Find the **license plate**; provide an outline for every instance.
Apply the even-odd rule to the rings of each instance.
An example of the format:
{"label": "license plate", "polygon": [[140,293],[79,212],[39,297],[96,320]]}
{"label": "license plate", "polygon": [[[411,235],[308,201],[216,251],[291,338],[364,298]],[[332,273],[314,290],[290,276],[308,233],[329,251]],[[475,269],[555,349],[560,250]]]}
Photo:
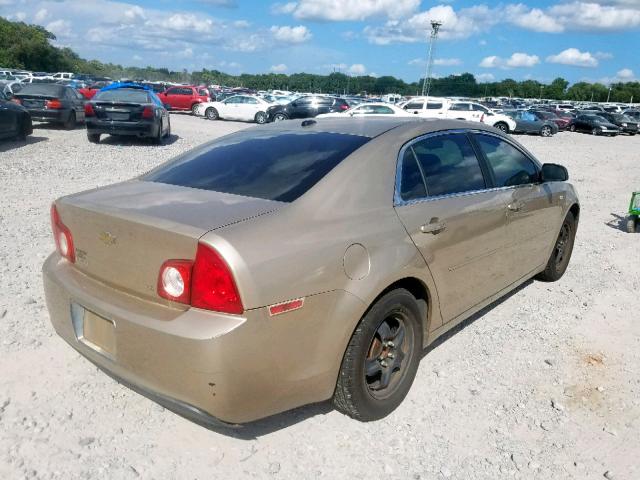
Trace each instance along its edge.
{"label": "license plate", "polygon": [[97,315],[89,310],[85,310],[83,320],[82,341],[101,353],[114,356],[116,351],[115,329],[115,325],[112,321]]}
{"label": "license plate", "polygon": [[127,113],[110,113],[109,116],[111,120],[120,121],[124,121],[129,120],[129,114]]}

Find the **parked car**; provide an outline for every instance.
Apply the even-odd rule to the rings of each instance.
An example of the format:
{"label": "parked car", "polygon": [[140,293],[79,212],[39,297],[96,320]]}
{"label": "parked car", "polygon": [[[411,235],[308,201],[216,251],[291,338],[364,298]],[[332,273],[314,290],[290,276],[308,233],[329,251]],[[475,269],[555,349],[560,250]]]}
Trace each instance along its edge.
{"label": "parked car", "polygon": [[349,109],[349,105],[344,99],[336,97],[315,95],[303,96],[285,105],[274,105],[268,108],[267,112],[269,121],[274,121],[276,122],[289,119],[304,118],[310,118],[315,117],[320,114],[327,113],[345,111]]}
{"label": "parked car", "polygon": [[571,122],[569,128],[571,132],[588,132],[594,135],[599,135],[616,136],[620,131],[619,127],[611,123],[601,116],[591,113],[580,113]]}
{"label": "parked car", "polygon": [[23,107],[10,100],[0,91],[0,139],[18,139],[25,140],[28,135],[33,133],[31,118],[28,111]]}
{"label": "parked car", "polygon": [[171,128],[169,114],[162,102],[150,88],[135,84],[115,84],[101,89],[92,99],[85,104],[85,109],[88,140],[93,143],[99,143],[101,134],[133,136],[151,138],[155,143],[160,144],[170,136]]}
{"label": "parked car", "polygon": [[13,97],[15,94],[20,92],[25,84],[18,80],[6,80],[4,81],[0,81],[0,90],[5,96],[9,97]]}
{"label": "parked car", "polygon": [[407,111],[392,104],[384,103],[361,103],[356,106],[342,112],[335,112],[317,115],[317,118],[344,117],[354,117],[358,118],[369,117],[387,117],[391,116],[408,117],[412,117],[412,114],[408,113]]}
{"label": "parked car", "polygon": [[531,110],[532,113],[541,120],[550,121],[556,124],[559,130],[566,130],[569,126],[572,117],[570,116],[563,117],[558,115],[554,112],[545,110]]}
{"label": "parked car", "polygon": [[332,399],[335,408],[359,420],[376,420],[395,410],[410,389],[424,348],[454,326],[531,278],[555,282],[565,273],[571,255],[581,207],[564,167],[541,163],[516,141],[488,126],[455,121],[379,118],[361,122],[336,118],[305,122],[287,122],[245,129],[205,144],[133,180],[56,199],[51,210],[57,250],[46,260],[43,271],[47,305],[55,331],[81,354],[117,378],[176,411],[210,425],[247,422],[308,403]]}
{"label": "parked car", "polygon": [[623,114],[631,118],[635,121],[640,122],[640,110],[637,110],[632,109],[628,110],[624,110]]}
{"label": "parked car", "polygon": [[161,93],[157,94],[164,105],[169,106],[171,110],[193,111],[194,114],[198,104],[211,101],[210,100],[208,89],[190,86],[174,86]]}
{"label": "parked car", "polygon": [[59,72],[51,75],[51,77],[55,80],[70,80],[74,78],[74,74],[69,72]]}
{"label": "parked car", "polygon": [[444,98],[434,97],[415,97],[397,105],[409,113],[420,116],[428,117],[432,117],[438,114],[432,112],[441,112],[444,108],[448,100]]}
{"label": "parked car", "polygon": [[549,137],[556,134],[559,130],[557,125],[553,121],[544,119],[529,111],[504,111],[505,115],[511,117],[516,123],[513,133],[517,133],[538,134],[545,137]]}
{"label": "parked car", "polygon": [[605,112],[597,114],[601,117],[605,119],[612,124],[616,125],[620,129],[620,133],[626,133],[632,136],[637,134],[639,131],[639,122],[635,119],[623,114],[619,113],[612,113]]}
{"label": "parked car", "polygon": [[112,83],[111,81],[99,81],[86,86],[86,87],[76,89],[87,99],[91,99],[98,91]]}
{"label": "parked car", "polygon": [[85,98],[73,88],[65,85],[48,83],[31,83],[23,86],[22,90],[14,96],[14,99],[28,110],[33,120],[61,123],[68,129],[72,129],[76,127],[77,122],[83,122],[85,118],[84,106]]}
{"label": "parked car", "polygon": [[255,122],[262,125],[268,121],[267,110],[273,104],[260,97],[245,95],[235,95],[219,102],[207,102],[199,104],[193,113],[198,116],[203,116],[210,120],[222,119]]}

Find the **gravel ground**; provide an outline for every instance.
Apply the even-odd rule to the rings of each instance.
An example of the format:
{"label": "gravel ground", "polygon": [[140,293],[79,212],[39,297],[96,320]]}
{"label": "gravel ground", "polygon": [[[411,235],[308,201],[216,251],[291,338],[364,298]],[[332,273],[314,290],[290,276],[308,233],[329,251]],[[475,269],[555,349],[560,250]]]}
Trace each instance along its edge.
{"label": "gravel ground", "polygon": [[565,276],[557,284],[530,282],[470,320],[425,355],[412,389],[400,408],[384,420],[367,424],[358,423],[323,405],[309,406],[264,420],[233,432],[214,432],[195,425],[119,385],[82,358],[53,333],[44,302],[40,266],[53,247],[49,223],[49,203],[59,196],[130,178],[206,140],[249,125],[230,122],[209,122],[184,115],[172,114],[173,136],[168,145],[157,147],[144,142],[109,139],[98,145],[88,143],[83,129],[70,132],[39,125],[26,143],[0,143],[0,176],[2,191],[0,218],[0,478],[110,478],[198,479],[247,477],[301,479],[369,478],[454,479],[515,478],[640,479],[640,325],[637,321],[640,302],[639,235],[625,234],[620,228],[631,190],[640,188],[640,137],[606,138],[564,132],[552,138],[519,137],[541,160],[566,164],[582,198],[582,213],[573,259]]}

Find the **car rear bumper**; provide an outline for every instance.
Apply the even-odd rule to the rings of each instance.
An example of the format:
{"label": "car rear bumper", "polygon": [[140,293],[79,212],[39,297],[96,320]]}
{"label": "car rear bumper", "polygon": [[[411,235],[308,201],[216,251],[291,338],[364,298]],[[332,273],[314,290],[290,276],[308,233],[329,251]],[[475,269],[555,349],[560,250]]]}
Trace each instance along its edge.
{"label": "car rear bumper", "polygon": [[149,121],[131,122],[91,119],[86,121],[86,125],[88,133],[93,134],[134,135],[132,136],[147,137],[154,137],[158,134],[157,129],[160,127],[153,121]]}
{"label": "car rear bumper", "polygon": [[[57,333],[82,355],[120,381],[176,412],[207,425],[245,423],[305,404],[326,400],[332,396],[343,353],[354,326],[344,318],[359,318],[364,309],[362,302],[351,294],[340,290],[307,297],[304,309],[270,318],[266,308],[249,310],[240,316],[194,309],[180,310],[169,306],[143,300],[110,287],[81,273],[55,252],[46,261],[43,268],[44,289],[51,321]],[[109,335],[95,335],[96,327],[87,327],[88,320],[109,323]]]}
{"label": "car rear bumper", "polygon": [[64,110],[60,109],[56,110],[42,109],[28,109],[31,116],[32,120],[40,121],[53,122],[64,122],[68,119],[70,112],[69,110]]}

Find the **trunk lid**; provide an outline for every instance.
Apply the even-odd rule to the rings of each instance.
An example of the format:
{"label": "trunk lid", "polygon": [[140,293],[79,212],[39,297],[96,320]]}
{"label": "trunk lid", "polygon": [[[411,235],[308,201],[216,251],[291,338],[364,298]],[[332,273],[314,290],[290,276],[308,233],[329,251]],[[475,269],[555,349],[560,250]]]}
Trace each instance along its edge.
{"label": "trunk lid", "polygon": [[209,231],[252,218],[275,210],[286,204],[280,202],[151,182],[131,181],[64,197],[56,202],[62,222],[71,230],[76,251],[76,269],[118,289],[152,300],[166,302],[157,295],[156,288],[158,273],[163,262],[169,259],[194,259],[199,238]]}
{"label": "trunk lid", "polygon": [[118,121],[138,121],[142,119],[142,113],[146,105],[133,103],[119,102],[98,102],[93,103],[94,112],[96,117],[100,119]]}
{"label": "trunk lid", "polygon": [[16,98],[20,99],[22,106],[28,109],[44,109],[46,100],[55,100],[60,98],[53,95],[39,95],[17,94]]}

